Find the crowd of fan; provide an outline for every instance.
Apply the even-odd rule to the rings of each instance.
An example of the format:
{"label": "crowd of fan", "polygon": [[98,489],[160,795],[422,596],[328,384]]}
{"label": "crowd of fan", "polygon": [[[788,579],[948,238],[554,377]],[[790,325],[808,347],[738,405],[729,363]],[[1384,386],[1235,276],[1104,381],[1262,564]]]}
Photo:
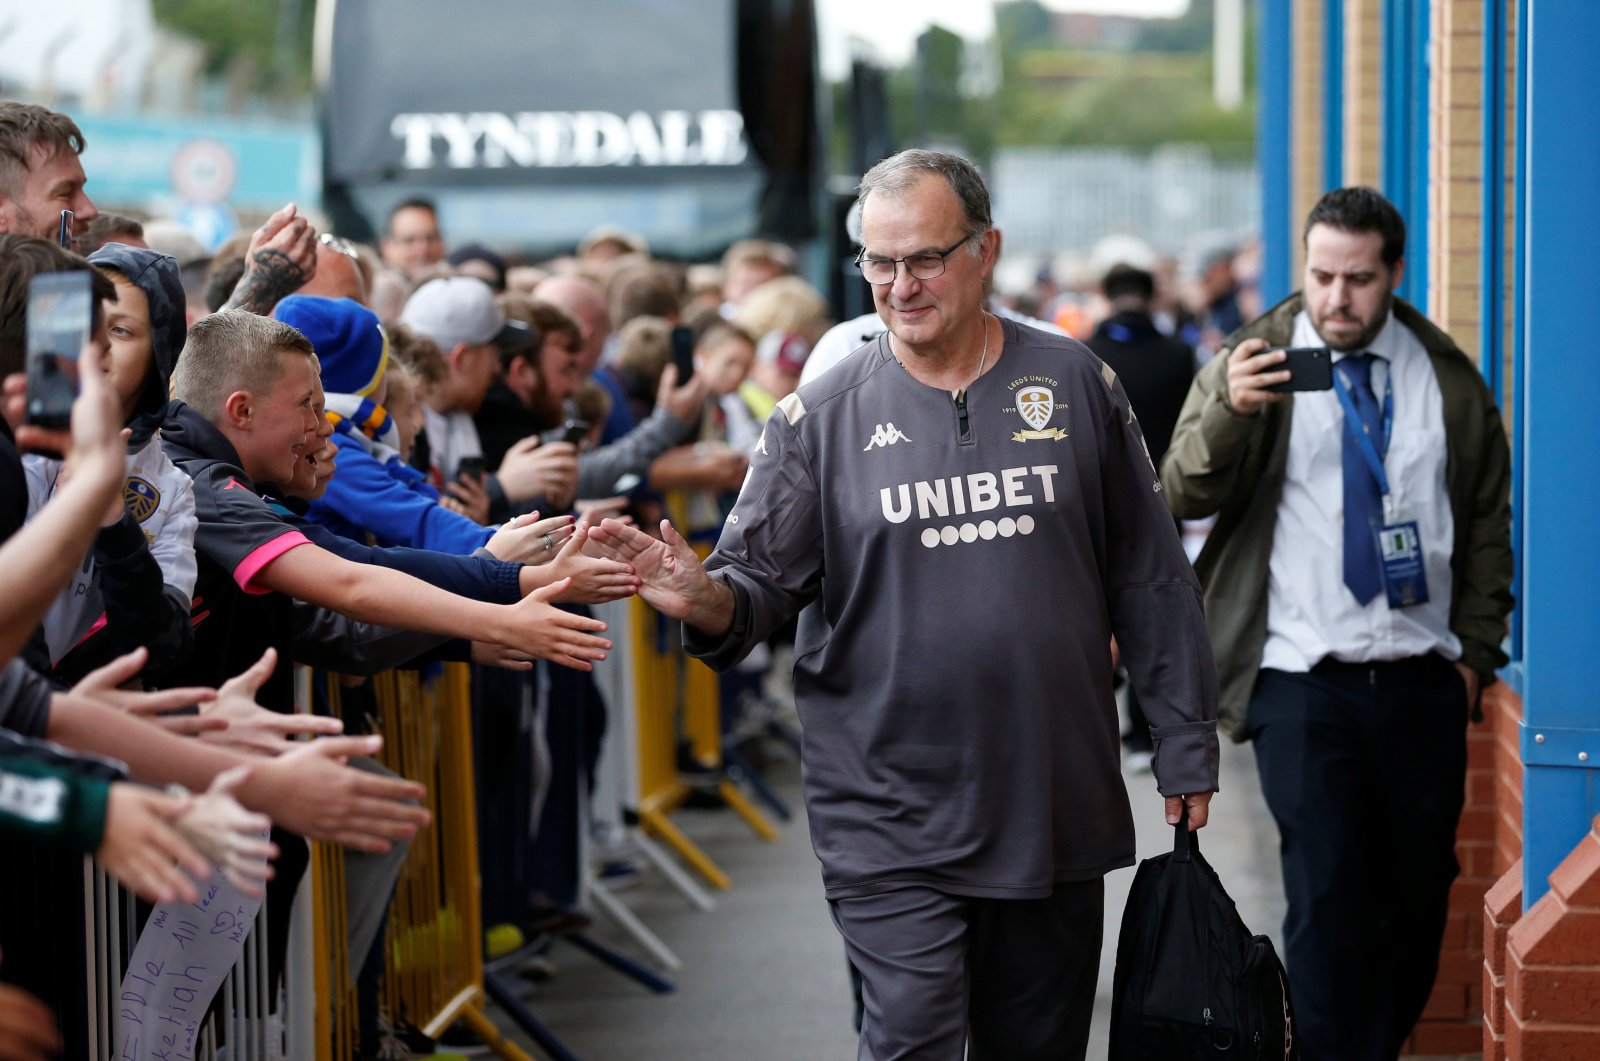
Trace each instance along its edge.
{"label": "crowd of fan", "polygon": [[[291,204],[207,257],[177,225],[100,214],[85,191],[84,138],[68,115],[3,101],[0,113],[0,371],[6,380],[5,428],[0,429],[0,661],[0,843],[4,843],[0,1057],[71,1054],[85,1024],[81,972],[59,929],[82,919],[81,850],[147,902],[193,901],[215,873],[277,912],[267,950],[277,977],[308,838],[345,845],[351,969],[363,968],[362,1053],[376,1053],[392,1024],[375,1012],[382,924],[408,842],[427,821],[422,786],[379,767],[361,677],[445,660],[474,661],[479,746],[484,774],[530,784],[532,815],[506,825],[509,845],[486,844],[486,917],[533,931],[573,913],[578,802],[550,789],[587,783],[606,715],[589,670],[612,646],[585,606],[627,597],[639,586],[630,568],[585,549],[587,528],[606,515],[655,526],[669,495],[688,497],[695,527],[713,537],[766,415],[796,384],[805,353],[826,326],[824,301],[794,273],[789,248],[756,240],[734,246],[719,266],[684,269],[653,260],[639,240],[617,231],[595,232],[572,259],[519,267],[478,246],[447,254],[434,209],[421,201],[394,208],[379,249],[321,232]],[[87,272],[96,304],[69,430],[28,423],[25,374],[29,285],[37,275]],[[299,663],[344,676],[339,713],[296,713],[293,669]],[[73,210],[71,250],[54,237],[63,210]],[[567,746],[571,718],[584,720],[580,746]]]}
{"label": "crowd of fan", "polygon": [[[483,246],[448,247],[434,207],[419,199],[393,207],[377,248],[321,231],[291,204],[208,255],[178,224],[100,214],[84,190],[83,136],[66,114],[0,101],[0,368],[6,400],[0,452],[0,866],[0,1057],[51,1056],[82,1018],[81,977],[39,925],[69,922],[84,896],[70,852],[85,852],[145,901],[192,899],[215,870],[246,895],[262,893],[283,931],[311,838],[346,846],[351,969],[362,969],[363,1053],[375,1055],[393,1022],[375,1010],[383,921],[408,841],[426,821],[421,785],[377,766],[364,675],[447,660],[473,661],[480,782],[516,777],[528,797],[522,817],[484,813],[484,918],[535,932],[575,916],[580,789],[591,782],[607,710],[589,670],[612,646],[586,606],[628,597],[640,584],[631,569],[585,546],[589,527],[608,516],[655,528],[675,498],[677,525],[703,544],[714,543],[769,413],[796,388],[819,341],[852,349],[882,325],[832,324],[825,298],[796,274],[792,249],[763,239],[736,243],[717,264],[685,266],[654,259],[642,239],[616,228],[593,231],[571,256],[524,265]],[[68,431],[26,423],[24,371],[29,284],[39,274],[89,272],[98,305]],[[291,671],[299,663],[344,676],[341,712],[297,713]],[[1156,288],[1123,276],[1091,316],[1115,320],[1131,290],[1148,318]],[[724,698],[751,697],[766,659],[724,684]],[[1089,330],[1042,289],[1024,307]],[[54,239],[62,210],[74,210],[74,252]],[[285,937],[267,947],[281,969]]]}

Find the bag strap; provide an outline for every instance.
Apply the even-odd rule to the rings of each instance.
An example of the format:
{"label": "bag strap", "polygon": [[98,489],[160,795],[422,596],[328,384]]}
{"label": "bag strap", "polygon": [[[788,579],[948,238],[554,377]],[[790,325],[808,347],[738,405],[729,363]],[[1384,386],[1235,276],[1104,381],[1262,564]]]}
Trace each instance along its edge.
{"label": "bag strap", "polygon": [[1188,862],[1192,860],[1192,855],[1199,853],[1198,834],[1188,829],[1188,809],[1186,803],[1182,803],[1179,820],[1174,827],[1175,833],[1173,855],[1173,860],[1177,862]]}

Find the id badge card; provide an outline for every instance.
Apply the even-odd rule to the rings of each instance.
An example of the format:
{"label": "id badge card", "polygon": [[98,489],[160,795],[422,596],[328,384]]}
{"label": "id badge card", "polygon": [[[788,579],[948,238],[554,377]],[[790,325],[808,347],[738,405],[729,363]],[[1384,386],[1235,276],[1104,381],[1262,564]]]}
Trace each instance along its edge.
{"label": "id badge card", "polygon": [[1391,519],[1377,530],[1381,572],[1389,606],[1393,608],[1402,608],[1426,603],[1429,599],[1418,525],[1414,520]]}

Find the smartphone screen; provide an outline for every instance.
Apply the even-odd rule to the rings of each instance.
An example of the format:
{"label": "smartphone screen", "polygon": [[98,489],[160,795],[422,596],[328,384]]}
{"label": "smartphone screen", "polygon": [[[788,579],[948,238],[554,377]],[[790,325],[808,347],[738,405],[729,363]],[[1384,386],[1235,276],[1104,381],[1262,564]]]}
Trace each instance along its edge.
{"label": "smartphone screen", "polygon": [[486,460],[482,455],[462,457],[458,465],[457,474],[458,479],[468,479],[477,480],[484,476],[486,469]]}
{"label": "smartphone screen", "polygon": [[1291,373],[1288,381],[1265,388],[1270,391],[1281,393],[1328,390],[1333,387],[1331,350],[1326,347],[1309,347],[1305,348],[1283,348],[1287,359],[1271,370],[1286,370]]}
{"label": "smartphone screen", "polygon": [[69,426],[72,406],[78,391],[78,356],[89,340],[92,317],[92,275],[86,271],[35,275],[30,284],[26,323],[26,384],[25,422],[45,427],[62,428]]}
{"label": "smartphone screen", "polygon": [[695,345],[693,329],[679,324],[671,330],[672,357],[677,369],[677,384],[681,385],[694,375],[694,349]]}
{"label": "smartphone screen", "polygon": [[70,210],[61,210],[58,227],[58,245],[64,249],[72,250],[73,232],[75,220],[74,212]]}

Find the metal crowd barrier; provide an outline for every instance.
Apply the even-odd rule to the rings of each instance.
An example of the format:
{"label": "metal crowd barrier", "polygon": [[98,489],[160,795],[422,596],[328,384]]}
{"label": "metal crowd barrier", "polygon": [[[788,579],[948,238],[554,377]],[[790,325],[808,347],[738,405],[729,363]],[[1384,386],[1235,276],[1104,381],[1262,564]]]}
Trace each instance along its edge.
{"label": "metal crowd barrier", "polygon": [[[455,1020],[463,1020],[507,1061],[532,1061],[532,1057],[505,1038],[486,1014],[474,772],[472,751],[470,668],[452,662],[435,681],[424,682],[418,671],[394,670],[371,679],[385,743],[379,762],[403,777],[425,783],[424,803],[434,820],[413,839],[388,913],[384,988],[385,1009],[437,1038]],[[318,1028],[318,1061],[340,1061],[350,1053],[333,1044],[353,1043],[355,1021],[354,996],[350,991],[341,1005],[329,1007],[328,1035]],[[316,905],[321,910],[344,910],[342,875],[329,874],[328,891]],[[331,931],[319,953],[338,953],[346,963],[342,915],[337,932]],[[342,865],[343,851],[318,844],[318,860]],[[337,678],[323,680],[329,704],[336,713],[340,702]],[[347,963],[340,984],[353,981]]]}
{"label": "metal crowd barrier", "polygon": [[[426,685],[415,671],[395,671],[373,679],[386,746],[380,761],[400,775],[424,782],[434,823],[414,838],[388,915],[384,996],[387,1010],[436,1037],[454,1020],[466,1021],[507,1061],[534,1061],[529,1055],[504,1037],[486,1014],[470,720],[470,671],[465,664],[448,664],[442,676]],[[336,846],[315,843],[292,917],[282,1005],[271,1013],[267,961],[267,910],[264,903],[244,941],[240,958],[223,983],[213,1015],[201,1027],[192,1053],[171,1054],[189,1061],[344,1061],[356,1051],[357,1024],[353,968],[346,941],[344,851]],[[123,977],[139,929],[134,897],[86,858],[85,863],[85,928],[90,1061],[128,1061],[116,1031]],[[317,674],[320,690],[336,711],[339,703],[339,681]],[[302,710],[309,701],[311,674],[302,669],[296,683]]]}
{"label": "metal crowd barrier", "polygon": [[[139,923],[135,897],[89,859],[84,860],[86,966],[88,1009],[93,1025],[89,1030],[89,1061],[130,1061],[116,1032],[127,961],[136,941]],[[244,943],[241,957],[221,986],[215,1013],[203,1025],[193,1054],[172,1054],[173,1060],[218,1061],[218,1046],[226,1042],[228,1061],[279,1061],[297,1056],[285,1044],[282,1016],[269,1016],[268,980],[266,951],[267,911],[263,905]]]}
{"label": "metal crowd barrier", "polygon": [[[438,678],[425,683],[417,671],[392,671],[372,679],[380,729],[386,739],[380,761],[395,773],[424,783],[434,824],[414,837],[391,905],[385,941],[384,1009],[435,1037],[456,1019],[466,1022],[507,1061],[534,1061],[487,1017],[472,745],[470,668],[448,663]],[[267,964],[267,907],[262,907],[187,1061],[285,1061],[343,1061],[355,1052],[357,1032],[354,971],[346,943],[344,851],[316,842],[293,912],[281,1007],[271,1005]],[[605,675],[625,736],[623,798],[635,807],[645,833],[660,838],[714,887],[728,888],[728,876],[672,823],[670,816],[691,793],[678,772],[679,723],[697,758],[720,767],[721,744],[717,676],[682,654],[674,624],[664,624],[650,607],[636,599],[605,608],[625,666]],[[86,933],[91,1061],[127,1061],[115,1037],[122,977],[138,931],[135,899],[85,859]],[[296,685],[301,710],[309,710],[313,681],[328,708],[338,714],[342,692],[337,677],[298,669]],[[731,779],[721,775],[717,790],[762,839],[775,840],[777,833]],[[668,967],[678,964],[672,954],[638,923],[636,936]],[[712,906],[678,870],[674,882],[698,906]],[[669,868],[651,849],[652,861]]]}

